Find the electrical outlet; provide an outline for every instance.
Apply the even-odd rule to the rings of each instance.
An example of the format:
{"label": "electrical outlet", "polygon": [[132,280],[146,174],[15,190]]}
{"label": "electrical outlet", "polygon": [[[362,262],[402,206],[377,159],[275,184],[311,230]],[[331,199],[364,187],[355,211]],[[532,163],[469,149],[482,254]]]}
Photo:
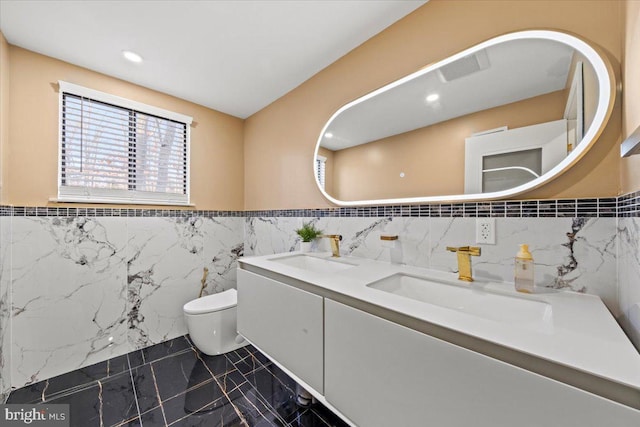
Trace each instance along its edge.
{"label": "electrical outlet", "polygon": [[496,240],[495,235],[495,218],[486,217],[484,218],[477,218],[476,225],[476,243],[483,244],[489,244],[494,245]]}

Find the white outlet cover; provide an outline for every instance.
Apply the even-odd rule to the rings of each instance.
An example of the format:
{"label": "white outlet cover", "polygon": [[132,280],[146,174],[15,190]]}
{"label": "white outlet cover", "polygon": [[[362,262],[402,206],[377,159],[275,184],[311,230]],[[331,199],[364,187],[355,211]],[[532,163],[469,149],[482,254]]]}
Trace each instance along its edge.
{"label": "white outlet cover", "polygon": [[495,245],[496,241],[496,233],[495,218],[487,217],[482,217],[476,219],[476,243],[481,244],[488,244]]}

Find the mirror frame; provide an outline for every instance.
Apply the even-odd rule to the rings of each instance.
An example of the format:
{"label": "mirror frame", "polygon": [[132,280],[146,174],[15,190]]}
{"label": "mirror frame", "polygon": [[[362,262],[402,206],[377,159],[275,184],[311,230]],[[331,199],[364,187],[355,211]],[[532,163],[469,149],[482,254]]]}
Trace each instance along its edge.
{"label": "mirror frame", "polygon": [[[616,93],[615,73],[607,55],[600,48],[595,47],[578,37],[564,32],[553,30],[524,30],[497,36],[428,66],[371,92],[344,105],[335,112],[323,127],[317,142],[313,158],[313,170],[316,184],[325,198],[339,206],[355,206],[405,204],[449,203],[471,201],[483,201],[505,199],[530,191],[556,178],[566,171],[585,155],[602,133],[611,115],[615,101]],[[511,189],[488,193],[464,194],[387,199],[345,201],[334,198],[323,189],[315,172],[315,163],[324,134],[332,122],[340,113],[381,93],[435,70],[443,66],[475,52],[500,43],[530,38],[560,42],[572,47],[583,55],[592,64],[598,80],[599,98],[593,121],[583,136],[582,140],[572,152],[553,168],[538,178]]]}

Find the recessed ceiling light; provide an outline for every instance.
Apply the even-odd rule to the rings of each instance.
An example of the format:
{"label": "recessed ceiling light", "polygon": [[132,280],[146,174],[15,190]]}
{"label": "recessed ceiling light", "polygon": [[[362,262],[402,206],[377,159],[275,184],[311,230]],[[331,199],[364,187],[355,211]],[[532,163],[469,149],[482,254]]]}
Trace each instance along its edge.
{"label": "recessed ceiling light", "polygon": [[434,102],[438,100],[439,99],[439,95],[434,93],[435,94],[431,94],[426,97],[426,101],[429,102]]}
{"label": "recessed ceiling light", "polygon": [[326,132],[324,136],[327,138],[329,138],[329,139],[333,137],[333,134],[330,132]]}
{"label": "recessed ceiling light", "polygon": [[123,56],[128,60],[135,63],[141,63],[143,59],[142,58],[141,56],[134,52],[125,50],[123,51],[122,52]]}

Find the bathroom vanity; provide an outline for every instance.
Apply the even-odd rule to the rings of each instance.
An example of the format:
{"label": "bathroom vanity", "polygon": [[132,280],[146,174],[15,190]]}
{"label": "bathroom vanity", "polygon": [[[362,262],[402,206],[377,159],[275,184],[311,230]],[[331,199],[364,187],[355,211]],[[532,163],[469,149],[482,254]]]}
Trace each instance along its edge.
{"label": "bathroom vanity", "polygon": [[292,253],[242,258],[238,270],[238,331],[317,398],[351,424],[361,427],[430,425],[446,427],[467,425],[484,426],[640,426],[640,356],[597,296],[547,290],[531,295],[515,293],[511,284],[477,280],[470,284],[459,282],[454,274],[352,257],[333,258],[328,254]]}

